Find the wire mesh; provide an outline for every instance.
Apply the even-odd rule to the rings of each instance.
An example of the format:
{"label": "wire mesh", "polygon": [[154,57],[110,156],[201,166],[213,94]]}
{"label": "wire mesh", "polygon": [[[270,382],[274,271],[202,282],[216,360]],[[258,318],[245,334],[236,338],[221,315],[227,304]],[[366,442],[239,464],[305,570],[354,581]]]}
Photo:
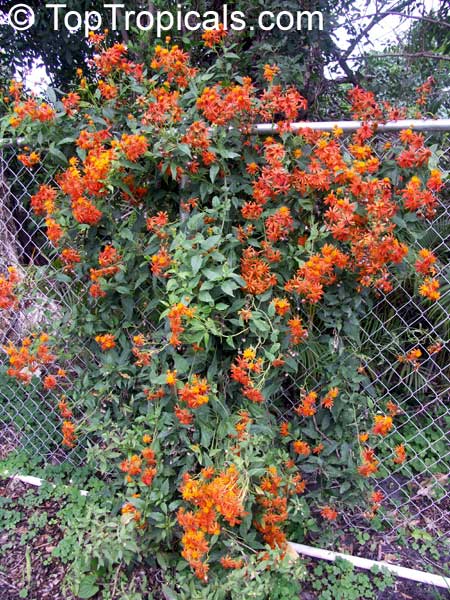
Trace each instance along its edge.
{"label": "wire mesh", "polygon": [[[409,449],[406,462],[391,469],[393,455],[386,458],[390,463],[390,475],[375,482],[386,498],[385,516],[391,525],[421,521],[436,538],[450,533],[450,448],[449,444],[450,410],[449,334],[450,330],[450,206],[448,190],[440,194],[438,211],[432,221],[424,221],[422,230],[413,243],[417,248],[431,248],[440,258],[441,299],[430,306],[420,300],[413,282],[397,279],[392,291],[366,304],[358,341],[352,349],[368,379],[363,391],[372,399],[374,412],[384,412],[387,401],[392,400],[400,409],[402,418],[386,440],[391,449],[402,443]],[[38,184],[52,179],[54,172],[43,163],[32,171],[17,161],[17,149],[11,147],[0,150],[0,272],[10,265],[17,265],[32,285],[28,286],[29,294],[21,298],[21,307],[12,320],[0,322],[0,346],[11,340],[18,340],[42,321],[48,313],[69,310],[76,300],[76,291],[58,282],[52,260],[54,250],[40,231],[39,225],[29,208],[29,196],[36,191]],[[4,365],[0,364],[0,430],[2,442],[39,456],[47,463],[67,461],[77,466],[83,462],[83,439],[75,450],[67,451],[61,450],[60,418],[48,398],[37,388],[30,386],[25,390],[4,377]],[[307,380],[309,391],[320,383],[314,380],[315,362],[325,359],[322,353],[314,351],[314,336],[319,339],[320,331],[313,331],[310,339],[308,360],[299,352],[296,357],[299,369],[296,377],[288,376],[279,393],[283,401],[274,407],[281,419],[291,412],[299,396],[299,389]],[[448,134],[441,131],[428,134],[427,144],[435,144],[442,170],[448,169],[450,162],[450,148],[446,142]],[[419,368],[412,368],[397,360],[413,348],[421,348],[422,355]],[[375,145],[381,158],[385,155],[391,133],[379,133]],[[79,357],[81,368],[86,358],[94,358],[87,350],[85,358]]]}

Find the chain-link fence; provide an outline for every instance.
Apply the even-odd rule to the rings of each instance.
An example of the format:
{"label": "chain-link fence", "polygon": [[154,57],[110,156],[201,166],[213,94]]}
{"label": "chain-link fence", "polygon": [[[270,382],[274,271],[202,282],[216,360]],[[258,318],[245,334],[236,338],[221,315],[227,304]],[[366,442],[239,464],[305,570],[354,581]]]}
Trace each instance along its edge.
{"label": "chain-link fence", "polygon": [[[403,443],[408,450],[407,462],[390,469],[390,475],[375,483],[385,496],[385,512],[391,524],[419,523],[436,537],[450,533],[450,451],[448,434],[450,429],[450,345],[450,199],[447,189],[439,195],[439,207],[433,221],[424,221],[422,229],[415,237],[416,248],[430,248],[438,255],[440,268],[441,299],[430,306],[419,301],[414,285],[398,280],[391,291],[367,304],[354,354],[360,360],[360,368],[369,382],[363,391],[373,399],[374,411],[383,411],[389,399],[399,407],[402,417],[387,441],[391,448]],[[0,346],[10,340],[16,341],[38,326],[49,312],[57,314],[61,307],[70,308],[76,301],[69,286],[58,283],[52,263],[52,249],[29,208],[29,196],[36,191],[39,182],[51,180],[53,173],[41,165],[30,171],[17,160],[17,147],[7,146],[0,151],[0,272],[4,272],[7,266],[16,265],[24,278],[31,282],[29,295],[21,297],[20,309],[14,313],[14,320],[7,320],[0,315]],[[50,463],[66,460],[78,466],[83,459],[79,446],[71,451],[62,451],[60,444],[60,418],[46,397],[36,388],[17,385],[5,375],[3,353],[0,362],[0,452],[13,448],[22,448]],[[433,127],[427,134],[427,142],[433,146],[442,170],[448,170],[450,163],[448,140],[450,125],[434,122]],[[309,344],[308,362],[302,362],[301,351],[298,356],[302,386],[308,381],[309,389],[314,387],[314,347]],[[289,377],[283,387],[286,411],[292,409],[293,399],[299,396],[300,378]],[[389,146],[390,128],[378,134],[375,144],[381,156]],[[398,359],[414,348],[421,350],[421,357],[414,368]],[[321,129],[331,129],[334,124],[321,124]],[[323,356],[316,355],[317,361],[324,360]]]}

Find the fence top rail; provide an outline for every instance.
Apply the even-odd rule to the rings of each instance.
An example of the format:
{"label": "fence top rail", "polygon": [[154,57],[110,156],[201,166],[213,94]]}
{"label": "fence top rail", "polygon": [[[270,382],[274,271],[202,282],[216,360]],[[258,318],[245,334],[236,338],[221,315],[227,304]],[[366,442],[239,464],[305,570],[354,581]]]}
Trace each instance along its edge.
{"label": "fence top rail", "polygon": [[[450,131],[450,119],[425,119],[427,120],[413,119],[409,120],[406,119],[402,120],[389,121],[385,123],[377,123],[376,132],[394,132],[409,129],[426,132],[438,131],[443,132]],[[331,131],[335,128],[341,128],[345,134],[356,131],[364,123],[361,121],[323,121],[321,122],[311,121],[291,123],[291,130],[295,132],[304,128],[322,131]],[[256,124],[253,128],[254,132],[262,135],[273,134],[277,134],[278,128],[276,124]],[[5,147],[20,146],[26,143],[25,138],[20,138],[13,140],[6,138],[0,138],[0,149]]]}
{"label": "fence top rail", "polygon": [[[385,122],[377,124],[376,132],[393,132],[407,129],[411,129],[417,131],[450,131],[450,119],[438,119],[434,120],[430,119],[423,120],[415,119],[405,119]],[[291,124],[291,130],[296,131],[304,128],[325,131],[331,131],[336,127],[341,129],[345,132],[352,132],[357,130],[364,123],[361,121],[330,121],[316,122],[306,121],[304,122],[298,122]],[[254,130],[258,133],[262,134],[277,133],[277,126],[273,124],[256,124]]]}

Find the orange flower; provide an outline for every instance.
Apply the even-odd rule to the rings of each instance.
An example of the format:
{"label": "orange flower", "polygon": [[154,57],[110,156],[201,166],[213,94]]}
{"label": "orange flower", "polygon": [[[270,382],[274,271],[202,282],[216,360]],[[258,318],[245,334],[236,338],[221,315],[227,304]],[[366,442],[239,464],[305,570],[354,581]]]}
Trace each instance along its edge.
{"label": "orange flower", "polygon": [[177,371],[175,370],[173,371],[167,370],[166,375],[166,383],[171,386],[175,386],[177,381],[177,376],[176,378]]}
{"label": "orange flower", "polygon": [[280,425],[280,435],[283,437],[287,437],[289,434],[289,423],[285,421],[283,421]]}
{"label": "orange flower", "polygon": [[115,337],[113,334],[105,334],[103,335],[99,335],[95,337],[95,341],[99,344],[102,350],[105,351],[112,349],[116,346]]}
{"label": "orange flower", "polygon": [[53,245],[56,246],[58,245],[59,241],[63,236],[64,232],[62,228],[55,220],[51,218],[47,218],[45,222],[47,229],[47,236]]}
{"label": "orange flower", "polygon": [[327,505],[327,506],[323,507],[321,511],[321,516],[327,520],[332,521],[337,519],[338,514],[336,510]]}
{"label": "orange flower", "polygon": [[242,568],[244,564],[244,560],[242,559],[233,559],[230,555],[226,555],[226,556],[221,557],[220,562],[223,568],[228,569],[238,569]]}
{"label": "orange flower", "polygon": [[321,443],[320,443],[314,447],[312,451],[313,453],[314,454],[319,455],[324,449],[324,445]]}
{"label": "orange flower", "polygon": [[103,291],[100,285],[96,283],[95,283],[90,286],[89,291],[90,295],[95,298],[99,298],[104,297],[107,295],[105,291]]}
{"label": "orange flower", "polygon": [[81,224],[96,225],[102,219],[103,213],[99,210],[88,200],[81,196],[72,202],[72,208],[74,219]]}
{"label": "orange flower", "polygon": [[44,388],[50,390],[55,388],[57,384],[57,380],[55,376],[51,375],[49,375],[45,377],[43,382]]}
{"label": "orange flower", "polygon": [[280,70],[278,66],[266,64],[264,67],[263,76],[263,77],[267,82],[271,83],[276,75],[278,74]]}
{"label": "orange flower", "polygon": [[300,416],[307,417],[315,415],[317,411],[316,403],[317,399],[317,393],[313,391],[305,395],[301,400],[301,404],[295,408],[295,412]]}
{"label": "orange flower", "polygon": [[228,33],[224,27],[224,23],[220,23],[217,29],[207,30],[202,34],[202,38],[206,47],[212,48],[216,45],[222,42],[223,39],[225,39]]}
{"label": "orange flower", "polygon": [[143,135],[135,135],[123,134],[121,139],[120,146],[126,157],[126,158],[132,162],[136,162],[148,149],[148,143],[146,137]]}
{"label": "orange flower", "polygon": [[74,448],[76,439],[75,430],[76,429],[74,423],[70,421],[64,421],[62,427],[62,431],[63,439],[62,444],[70,448]]}
{"label": "orange flower", "polygon": [[208,394],[210,390],[210,386],[205,378],[201,378],[197,375],[194,375],[192,379],[192,383],[185,384],[184,387],[178,390],[178,395],[181,401],[185,402],[190,408],[197,408],[209,402]]}
{"label": "orange flower", "polygon": [[187,426],[192,424],[194,417],[190,410],[185,408],[180,407],[177,403],[174,409],[175,415],[180,423],[183,425],[187,425]]}
{"label": "orange flower", "polygon": [[405,462],[406,460],[406,452],[405,448],[403,444],[399,444],[401,445],[397,445],[394,449],[396,455],[393,461],[393,462],[397,464],[401,464]]}
{"label": "orange flower", "polygon": [[375,415],[374,421],[375,421],[374,425],[372,429],[372,432],[377,435],[386,436],[392,428],[393,424],[392,417],[390,416],[379,415]]}
{"label": "orange flower", "polygon": [[61,259],[65,266],[65,270],[69,271],[73,270],[75,264],[81,263],[81,257],[79,253],[75,250],[71,248],[64,248],[61,253]]}
{"label": "orange flower", "polygon": [[14,291],[16,285],[19,281],[17,269],[12,266],[8,268],[8,276],[6,277],[0,275],[0,309],[8,310],[16,307],[18,303],[18,299],[15,294]]}
{"label": "orange flower", "polygon": [[302,321],[299,317],[295,317],[288,321],[288,325],[290,330],[291,340],[293,344],[298,344],[308,337],[308,332],[303,326]]}
{"label": "orange flower", "polygon": [[281,316],[284,316],[290,310],[291,306],[289,301],[285,298],[274,298],[272,302],[273,302],[275,309],[276,313]]}
{"label": "orange flower", "polygon": [[437,260],[435,255],[431,251],[426,249],[419,250],[419,257],[415,263],[415,268],[417,272],[423,275],[430,275],[432,276],[436,274],[436,270],[434,266]]}
{"label": "orange flower", "polygon": [[323,398],[321,403],[324,408],[331,409],[333,406],[335,398],[337,397],[339,393],[339,388],[335,387],[329,390],[324,398]]}
{"label": "orange flower", "polygon": [[141,481],[144,485],[149,486],[152,484],[153,480],[157,473],[156,469],[152,467],[153,468],[148,468],[144,470],[141,477]]}
{"label": "orange flower", "polygon": [[420,295],[433,301],[439,300],[440,296],[439,287],[440,287],[438,279],[433,279],[429,277],[426,277],[423,284],[419,287],[419,293]]}
{"label": "orange flower", "polygon": [[274,274],[272,274],[268,265],[259,256],[260,253],[250,246],[244,250],[242,259],[241,260],[241,275],[246,284],[244,292],[249,294],[258,295],[262,294],[276,284],[277,280]]}
{"label": "orange flower", "polygon": [[33,152],[28,155],[23,154],[19,154],[17,158],[22,162],[22,164],[28,168],[30,168],[34,166],[40,162],[40,156],[37,152]]}
{"label": "orange flower", "polygon": [[307,456],[311,453],[311,449],[308,443],[304,441],[298,440],[297,440],[293,442],[293,448],[294,452],[300,455]]}

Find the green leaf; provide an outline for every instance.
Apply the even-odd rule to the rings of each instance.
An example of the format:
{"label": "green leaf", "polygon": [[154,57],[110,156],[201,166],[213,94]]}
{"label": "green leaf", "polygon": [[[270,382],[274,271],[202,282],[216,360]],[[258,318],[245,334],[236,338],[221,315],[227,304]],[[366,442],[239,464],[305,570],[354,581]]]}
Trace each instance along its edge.
{"label": "green leaf", "polygon": [[191,266],[193,270],[193,275],[196,275],[200,269],[203,263],[203,257],[197,254],[191,257]]}
{"label": "green leaf", "polygon": [[237,284],[230,280],[228,280],[222,283],[221,287],[222,291],[228,295],[233,297],[234,295],[234,290],[239,287],[238,286]]}
{"label": "green leaf", "polygon": [[78,591],[78,597],[81,599],[85,599],[92,598],[99,591],[99,587],[96,583],[96,575],[89,575],[84,578],[80,583]]}
{"label": "green leaf", "polygon": [[210,179],[213,184],[220,169],[220,168],[219,164],[215,163],[210,167]]}

